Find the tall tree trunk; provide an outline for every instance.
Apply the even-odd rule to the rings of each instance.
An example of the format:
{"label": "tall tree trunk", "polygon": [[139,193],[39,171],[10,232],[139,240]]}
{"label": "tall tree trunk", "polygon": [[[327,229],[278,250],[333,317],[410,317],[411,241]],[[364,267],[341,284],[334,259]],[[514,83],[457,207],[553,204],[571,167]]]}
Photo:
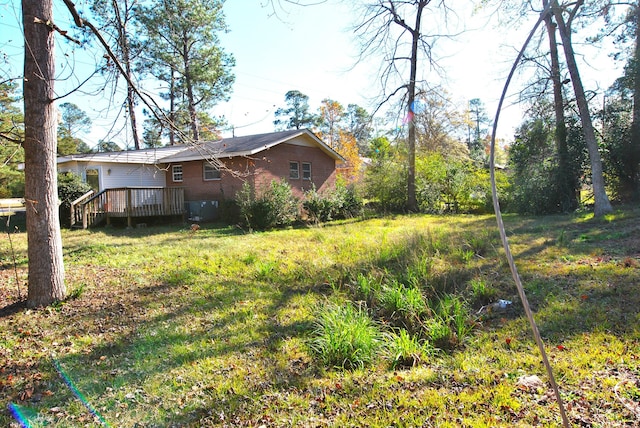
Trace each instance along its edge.
{"label": "tall tree trunk", "polygon": [[[589,152],[592,176],[592,184],[595,202],[594,207],[594,214],[597,218],[613,211],[612,207],[606,193],[605,184],[603,173],[602,163],[586,97],[576,62],[571,40],[570,28],[565,23],[562,9],[558,4],[557,0],[553,0],[552,5],[553,13],[557,23],[562,42],[568,69],[571,77],[581,120],[585,141]],[[575,7],[579,7],[582,2],[579,2]]]}
{"label": "tall tree trunk", "polygon": [[54,92],[54,33],[47,23],[53,23],[53,9],[52,0],[22,0],[22,7],[25,44],[24,69],[24,113],[25,135],[24,147],[25,157],[25,198],[28,241],[28,293],[27,306],[34,307],[50,304],[65,297],[64,270],[58,207],[56,154],[57,150],[57,116],[53,102]]}
{"label": "tall tree trunk", "polygon": [[630,152],[631,156],[630,162],[631,168],[630,174],[631,196],[634,201],[640,200],[640,105],[640,2],[635,1],[634,6],[635,34],[635,45],[631,68],[633,85],[633,106],[631,130],[631,148]]}
{"label": "tall tree trunk", "polygon": [[193,141],[197,142],[200,140],[199,133],[199,127],[196,107],[195,100],[195,96],[193,90],[193,85],[191,77],[190,58],[188,39],[185,33],[184,37],[185,39],[183,45],[184,75],[187,94],[188,109],[190,118]]}
{"label": "tall tree trunk", "polygon": [[170,102],[169,121],[170,119],[169,128],[169,145],[173,147],[176,143],[175,135],[175,131],[177,128],[175,110],[176,101],[175,100],[175,72],[172,66],[171,70],[170,83],[170,87],[169,94]]}
{"label": "tall tree trunk", "polygon": [[422,13],[429,1],[420,1],[417,5],[416,18],[415,25],[411,32],[412,36],[412,41],[410,65],[410,77],[408,87],[408,106],[407,110],[408,128],[408,157],[407,210],[410,212],[417,212],[418,208],[416,194],[415,178],[416,174],[416,164],[415,160],[416,154],[415,105],[416,83],[417,73],[418,53]]}
{"label": "tall tree trunk", "polygon": [[[560,73],[560,68],[559,55],[556,37],[556,26],[552,19],[552,15],[548,15],[544,18],[550,46],[551,72],[551,78],[553,86],[555,121],[555,130],[554,137],[558,154],[558,163],[559,173],[557,178],[561,195],[561,211],[571,211],[576,209],[579,203],[577,191],[577,182],[570,166],[567,141],[567,132],[564,114],[564,99],[562,89],[562,81]],[[549,0],[543,0],[543,7],[547,6]]]}
{"label": "tall tree trunk", "polygon": [[[122,53],[122,61],[124,64],[127,77],[127,82],[131,82],[133,77],[132,74],[131,65],[130,50],[126,28],[128,18],[123,19],[120,13],[117,0],[112,0],[112,5],[115,15],[118,34],[118,44]],[[140,149],[140,142],[135,111],[135,92],[131,84],[127,83],[127,104],[129,115],[129,119],[131,127],[135,150]],[[124,1],[124,7],[125,13],[129,13],[128,1]]]}

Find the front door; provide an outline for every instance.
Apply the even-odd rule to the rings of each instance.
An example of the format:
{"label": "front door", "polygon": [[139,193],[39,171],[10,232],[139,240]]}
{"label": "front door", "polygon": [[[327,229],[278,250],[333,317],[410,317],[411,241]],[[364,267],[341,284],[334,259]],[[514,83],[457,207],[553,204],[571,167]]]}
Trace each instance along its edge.
{"label": "front door", "polygon": [[100,191],[100,172],[99,168],[90,168],[85,170],[86,178],[86,183],[90,185],[91,187],[96,193]]}

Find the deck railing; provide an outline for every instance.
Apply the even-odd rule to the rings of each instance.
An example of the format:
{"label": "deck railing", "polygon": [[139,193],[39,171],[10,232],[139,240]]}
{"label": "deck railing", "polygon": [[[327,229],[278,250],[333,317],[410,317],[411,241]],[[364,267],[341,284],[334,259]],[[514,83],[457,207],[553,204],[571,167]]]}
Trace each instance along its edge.
{"label": "deck railing", "polygon": [[72,226],[82,224],[83,229],[104,221],[110,225],[110,219],[115,217],[126,218],[129,228],[133,223],[133,218],[138,217],[168,216],[183,215],[185,211],[184,204],[184,189],[175,187],[168,188],[162,187],[128,187],[122,188],[106,189],[86,199],[82,199],[76,204],[72,204]]}
{"label": "deck railing", "polygon": [[71,202],[70,207],[70,227],[78,227],[87,228],[86,220],[87,216],[84,213],[84,204],[93,196],[95,192],[92,190],[84,194],[75,200]]}

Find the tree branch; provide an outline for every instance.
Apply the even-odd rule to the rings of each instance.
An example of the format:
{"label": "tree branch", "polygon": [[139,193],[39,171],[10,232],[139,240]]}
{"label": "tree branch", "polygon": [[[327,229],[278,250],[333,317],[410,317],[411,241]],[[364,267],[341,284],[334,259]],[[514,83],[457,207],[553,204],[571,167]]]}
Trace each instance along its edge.
{"label": "tree branch", "polygon": [[546,15],[551,9],[551,2],[546,5],[537,22],[529,34],[514,63],[505,83],[498,105],[494,121],[491,139],[490,164],[490,174],[493,202],[495,212],[501,238],[513,278],[536,342],[549,378],[550,383],[554,392],[564,426],[566,428],[570,426],[564,407],[562,398],[557,384],[554,377],[552,368],[549,362],[545,348],[532,312],[510,248],[502,216],[498,199],[496,179],[495,174],[495,142],[496,138],[498,121],[507,90],[515,71],[523,56],[526,48],[539,26],[543,21]]}
{"label": "tree branch", "polygon": [[[107,53],[107,55],[113,62],[120,73],[125,79],[135,93],[150,110],[153,115],[159,122],[168,121],[168,119],[162,112],[161,107],[157,104],[153,98],[149,97],[151,104],[147,99],[140,91],[128,75],[120,62],[111,49],[102,35],[96,27],[88,21],[81,18],[75,7],[75,4],[70,0],[63,0],[74,19],[75,24],[82,28],[83,27],[88,27],[97,38]],[[174,126],[172,123],[170,126]]]}
{"label": "tree branch", "polygon": [[63,30],[50,20],[45,21],[37,17],[34,17],[34,23],[39,24],[43,24],[50,28],[50,30],[58,32],[62,36],[70,41],[79,45],[81,45],[81,42],[68,35],[67,31]]}

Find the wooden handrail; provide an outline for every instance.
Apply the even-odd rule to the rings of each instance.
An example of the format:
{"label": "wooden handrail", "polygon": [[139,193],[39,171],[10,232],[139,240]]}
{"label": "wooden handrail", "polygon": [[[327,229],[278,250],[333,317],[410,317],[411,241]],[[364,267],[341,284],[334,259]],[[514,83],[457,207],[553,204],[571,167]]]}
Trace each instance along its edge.
{"label": "wooden handrail", "polygon": [[81,196],[75,200],[71,202],[71,205],[75,205],[81,203],[83,200],[88,198],[95,193],[94,190],[91,190]]}
{"label": "wooden handrail", "polygon": [[72,224],[76,224],[81,217],[83,229],[103,220],[110,224],[111,218],[120,217],[126,217],[128,226],[132,226],[132,218],[171,215],[184,215],[184,189],[180,187],[123,187],[119,188],[106,189],[76,205],[72,214]]}
{"label": "wooden handrail", "polygon": [[[82,212],[83,210],[84,203],[95,193],[94,190],[90,190],[70,203],[70,227],[74,227],[78,220],[83,220],[84,216]],[[84,220],[83,222],[83,228],[84,226]]]}

